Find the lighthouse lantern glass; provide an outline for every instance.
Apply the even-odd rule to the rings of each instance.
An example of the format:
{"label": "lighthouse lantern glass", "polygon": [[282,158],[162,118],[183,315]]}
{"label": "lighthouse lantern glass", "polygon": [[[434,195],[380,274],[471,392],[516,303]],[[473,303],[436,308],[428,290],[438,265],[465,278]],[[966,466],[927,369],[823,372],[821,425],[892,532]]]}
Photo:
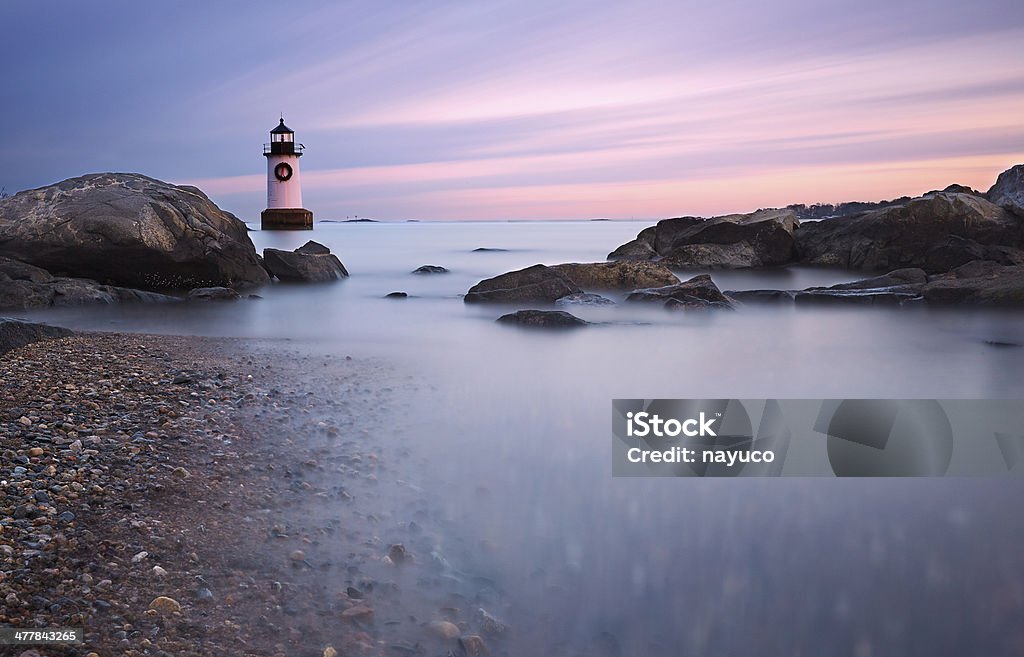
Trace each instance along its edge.
{"label": "lighthouse lantern glass", "polygon": [[294,137],[293,133],[279,133],[275,134],[272,134],[272,142],[293,142]]}

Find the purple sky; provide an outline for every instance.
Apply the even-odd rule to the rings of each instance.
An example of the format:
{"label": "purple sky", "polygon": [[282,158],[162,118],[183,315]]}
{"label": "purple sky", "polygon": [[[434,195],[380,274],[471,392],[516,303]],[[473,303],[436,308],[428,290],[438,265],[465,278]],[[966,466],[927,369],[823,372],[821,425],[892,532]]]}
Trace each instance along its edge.
{"label": "purple sky", "polygon": [[1024,160],[1024,7],[1020,0],[903,2],[885,1],[550,2],[516,1],[307,3],[220,2],[216,3],[38,2],[15,0],[0,4],[5,85],[1,185],[11,192],[96,170],[136,171],[174,182],[198,184],[224,207],[251,221],[265,205],[265,165],[261,147],[281,112],[308,150],[302,161],[304,202],[320,218],[367,216],[382,219],[646,218],[741,211],[795,202],[871,200],[921,192],[955,182],[987,189],[999,172]]}

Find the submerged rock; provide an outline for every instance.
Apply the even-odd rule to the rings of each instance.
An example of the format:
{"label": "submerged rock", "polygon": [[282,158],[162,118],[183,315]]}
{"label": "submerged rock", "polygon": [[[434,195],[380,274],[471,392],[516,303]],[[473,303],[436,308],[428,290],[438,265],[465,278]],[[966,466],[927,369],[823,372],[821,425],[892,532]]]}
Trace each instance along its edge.
{"label": "submerged rock", "polygon": [[734,305],[732,300],[721,292],[709,275],[703,274],[680,283],[668,286],[635,290],[626,297],[626,301],[651,302],[661,303],[667,307],[678,308],[682,307],[689,308],[730,308]]}
{"label": "submerged rock", "polygon": [[538,264],[524,269],[506,273],[479,282],[468,291],[464,298],[465,303],[504,303],[527,302],[554,303],[558,299],[569,295],[579,293],[583,290],[563,274],[550,267]]}
{"label": "submerged rock", "polygon": [[422,265],[410,273],[417,274],[426,274],[449,273],[449,270],[444,267],[435,265]]}
{"label": "submerged rock", "polygon": [[137,174],[101,173],[77,177],[0,200],[0,254],[19,259],[58,275],[94,279],[111,284],[149,289],[186,288],[205,286],[252,286],[269,282],[242,221],[217,206],[196,187],[177,186]]}
{"label": "submerged rock", "polygon": [[795,254],[794,232],[800,224],[793,209],[761,210],[754,213],[728,215],[710,218],[684,217],[663,220],[639,233],[636,239],[619,247],[608,255],[609,260],[629,259],[658,260],[663,264],[675,268],[746,268],[784,265],[792,261]]}
{"label": "submerged rock", "polygon": [[680,281],[667,267],[656,263],[626,260],[620,260],[613,262],[589,263],[568,263],[551,266],[551,269],[564,275],[576,285],[584,289],[628,290],[669,285]]}
{"label": "submerged rock", "polygon": [[408,297],[407,293],[403,291],[395,291],[387,294],[384,298],[399,299],[403,299]]}
{"label": "submerged rock", "polygon": [[467,635],[459,638],[459,645],[465,657],[490,657],[490,651],[481,637],[477,635]]}
{"label": "submerged rock", "polygon": [[341,279],[349,275],[342,262],[324,245],[311,241],[291,252],[270,248],[264,249],[263,256],[264,264],[268,271],[282,281],[293,282],[320,282]]}
{"label": "submerged rock", "polygon": [[534,328],[554,328],[558,329],[582,327],[590,323],[564,311],[536,310],[521,310],[498,317],[496,322]]}

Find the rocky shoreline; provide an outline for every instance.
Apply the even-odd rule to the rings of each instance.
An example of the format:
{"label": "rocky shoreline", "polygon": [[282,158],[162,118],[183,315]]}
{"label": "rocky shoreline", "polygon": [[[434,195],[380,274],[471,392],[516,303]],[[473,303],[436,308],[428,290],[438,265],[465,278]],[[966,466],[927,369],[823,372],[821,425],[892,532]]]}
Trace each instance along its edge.
{"label": "rocky shoreline", "polygon": [[[0,624],[22,628],[83,627],[86,641],[80,646],[17,650],[17,655],[299,656],[392,654],[419,646],[440,650],[486,650],[496,625],[449,595],[440,603],[428,577],[439,575],[430,556],[435,541],[422,492],[410,488],[406,499],[379,499],[392,464],[384,419],[397,392],[383,364],[355,360],[305,357],[270,345],[201,338],[110,334],[78,334],[33,342],[0,355],[2,481],[0,491]],[[316,364],[327,374],[301,377]],[[311,391],[327,389],[324,399]]]}

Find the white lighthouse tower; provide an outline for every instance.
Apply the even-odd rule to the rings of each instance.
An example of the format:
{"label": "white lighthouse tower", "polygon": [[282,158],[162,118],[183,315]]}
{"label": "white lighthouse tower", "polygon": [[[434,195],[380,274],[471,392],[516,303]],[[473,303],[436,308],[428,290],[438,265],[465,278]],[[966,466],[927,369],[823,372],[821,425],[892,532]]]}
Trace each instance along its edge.
{"label": "white lighthouse tower", "polygon": [[264,155],[267,159],[267,209],[261,213],[261,228],[265,230],[286,229],[313,229],[313,213],[302,206],[299,160],[305,147],[295,143],[293,130],[286,126],[282,117],[279,124],[270,132],[271,142],[264,145]]}

